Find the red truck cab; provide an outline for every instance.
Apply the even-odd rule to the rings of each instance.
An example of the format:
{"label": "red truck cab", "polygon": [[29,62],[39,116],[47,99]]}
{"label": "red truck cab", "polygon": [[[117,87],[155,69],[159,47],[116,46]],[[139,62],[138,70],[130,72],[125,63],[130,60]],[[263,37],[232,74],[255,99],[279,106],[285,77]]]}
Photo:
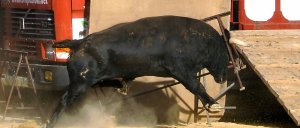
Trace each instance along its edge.
{"label": "red truck cab", "polygon": [[[52,44],[67,39],[79,39],[83,38],[85,29],[85,20],[86,22],[85,12],[86,0],[9,0],[1,0],[1,16],[3,28],[2,37],[0,42],[0,46],[4,49],[14,50],[28,52],[29,54],[29,59],[31,66],[35,83],[39,86],[56,89],[61,89],[67,87],[69,83],[69,79],[66,66],[66,63],[71,51],[66,48],[52,48]],[[18,77],[23,77],[27,76],[25,71]],[[17,57],[11,59],[16,61]]]}

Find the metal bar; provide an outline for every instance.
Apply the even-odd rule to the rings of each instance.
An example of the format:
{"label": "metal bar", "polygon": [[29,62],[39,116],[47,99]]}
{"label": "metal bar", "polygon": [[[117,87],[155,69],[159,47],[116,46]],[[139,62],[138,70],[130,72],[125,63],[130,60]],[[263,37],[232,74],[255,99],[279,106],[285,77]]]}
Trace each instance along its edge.
{"label": "metal bar", "polygon": [[23,58],[25,58],[25,60],[27,68],[29,75],[30,80],[34,91],[34,94],[37,95],[36,87],[33,79],[31,69],[29,64],[27,55]]}
{"label": "metal bar", "polygon": [[[217,96],[213,99],[216,101],[217,101],[223,97],[228,91],[234,87],[235,83],[233,83],[224,90]],[[222,108],[220,109],[236,109],[236,106],[226,106]],[[204,111],[206,109],[204,107],[200,107],[197,109],[202,109],[198,114]]]}
{"label": "metal bar", "polygon": [[194,96],[194,123],[197,123],[198,119],[198,104],[199,104],[198,100],[199,100],[197,96],[195,94]]}
{"label": "metal bar", "polygon": [[19,99],[21,100],[22,98],[19,87],[17,86],[16,82],[18,73],[22,62],[23,56],[23,54],[20,54],[20,59],[17,66],[17,70],[13,78],[13,83],[14,81],[13,85],[14,83],[18,94]]}
{"label": "metal bar", "polygon": [[37,105],[36,106],[38,107],[40,115],[42,118],[42,119],[46,120],[46,115],[42,109],[42,108],[41,104],[42,105],[39,100],[38,97],[39,97],[37,92],[35,84],[33,79],[31,70],[27,55],[23,58],[25,58],[25,60],[27,68],[29,74],[29,78],[30,78],[33,89],[33,91],[35,95],[35,100]]}
{"label": "metal bar", "polygon": [[19,33],[14,31],[11,33],[18,35],[18,36],[21,35],[28,35],[26,36],[31,35],[47,36],[54,36],[54,34],[50,33],[31,33],[27,32]]}
{"label": "metal bar", "polygon": [[[125,100],[135,97],[140,96],[145,94],[154,92],[162,89],[177,85],[178,84],[180,84],[180,82],[175,82],[175,83],[167,85],[166,85],[162,87],[147,91],[132,95],[133,96],[126,97],[122,99]],[[205,76],[210,74],[211,73],[207,73],[197,76],[197,78]]]}
{"label": "metal bar", "polygon": [[[32,27],[28,27],[24,29],[29,30],[39,30],[50,31],[54,31],[54,29],[52,28],[44,28],[38,27],[34,28]],[[14,27],[11,28],[14,29],[18,29],[20,28]],[[32,24],[27,24],[27,25],[31,25]],[[26,25],[26,23],[24,24]],[[53,35],[54,35],[54,34],[53,33]]]}
{"label": "metal bar", "polygon": [[7,101],[5,109],[3,115],[3,120],[5,120],[6,115],[10,102],[14,88],[16,85],[16,77],[19,71],[19,69],[22,59],[22,55],[21,53],[19,60],[19,61],[16,72],[13,78],[12,85],[9,95]]}
{"label": "metal bar", "polygon": [[[47,13],[35,12],[31,12],[30,15],[44,15],[53,16],[53,14],[51,13]],[[24,14],[27,12],[15,11],[10,12],[13,14]]]}
{"label": "metal bar", "polygon": [[18,44],[13,44],[12,48],[13,47],[20,47],[22,48],[33,49],[38,47],[36,45],[32,45]]}
{"label": "metal bar", "polygon": [[[219,109],[236,109],[236,106],[224,106],[226,107],[222,107]],[[197,109],[201,109],[203,110],[198,113],[199,114],[205,110],[205,108],[204,107],[200,107]]]}
{"label": "metal bar", "polygon": [[[180,82],[176,82],[168,85],[165,85],[165,86],[150,90],[135,94],[121,99],[121,100],[125,100],[124,101],[129,99],[143,95],[157,91],[162,89],[174,86],[180,84]],[[204,73],[206,74],[202,74],[196,77],[197,78],[198,78],[211,74],[209,73]],[[106,104],[111,104],[112,102],[108,103]]]}
{"label": "metal bar", "polygon": [[[199,100],[197,95],[194,95],[194,123],[197,123],[198,119],[198,110],[197,107],[198,109]],[[200,72],[200,76],[202,73],[202,69]],[[200,83],[200,78],[197,78],[199,81]]]}
{"label": "metal bar", "polygon": [[[211,123],[210,116],[208,111],[206,111],[207,124],[210,125],[211,125]],[[207,87],[206,81],[205,77],[202,78],[203,82],[203,85],[206,91]],[[205,70],[201,70],[203,71],[204,74],[205,72]]]}
{"label": "metal bar", "polygon": [[229,15],[230,15],[231,12],[229,11],[215,15],[202,19],[202,21],[207,22],[218,18],[219,17],[223,17]]}
{"label": "metal bar", "polygon": [[235,83],[233,83],[224,90],[216,97],[215,96],[214,100],[217,101],[223,97],[226,93],[228,91],[232,88],[234,87]]}
{"label": "metal bar", "polygon": [[[28,25],[38,25],[42,24],[37,22],[31,21],[33,22],[26,22],[23,24]],[[15,24],[19,25],[19,22],[13,21],[9,22],[11,24]],[[50,26],[54,26],[54,24],[53,23],[49,23],[46,25]],[[13,25],[12,26],[13,28],[17,28]],[[50,28],[49,26],[48,28]],[[4,23],[5,25],[5,22]]]}
{"label": "metal bar", "polygon": [[[199,111],[198,112],[199,103],[199,99],[197,95],[195,95],[194,100],[194,123],[197,123],[198,119]],[[200,83],[199,87],[200,86],[202,85],[206,90],[206,84],[205,77],[202,77],[203,81],[203,86],[200,81],[201,81],[201,77],[200,77],[196,79],[200,80],[199,81]],[[200,76],[202,73],[205,74],[204,70],[201,70],[200,72]],[[209,119],[209,116],[208,117]]]}
{"label": "metal bar", "polygon": [[[23,23],[23,27],[21,28],[25,28],[24,22],[25,18],[29,15],[28,14],[31,10],[32,9],[28,9],[25,14],[24,17],[21,17],[17,19],[22,19]],[[21,31],[21,30],[20,28],[16,34],[17,37]],[[14,18],[13,16],[12,18]],[[20,25],[20,27],[21,27],[21,26]]]}
{"label": "metal bar", "polygon": [[2,52],[11,53],[15,53],[27,55],[29,53],[27,52],[19,51],[15,50],[11,50],[5,49],[0,48],[1,53]]}
{"label": "metal bar", "polygon": [[2,82],[2,75],[4,70],[6,66],[6,65],[5,61],[1,61],[0,74],[0,85],[2,90],[2,94],[4,98],[5,99],[6,99],[5,88]]}
{"label": "metal bar", "polygon": [[22,19],[23,18],[25,20],[38,20],[49,21],[53,21],[53,18],[49,17],[50,18],[35,18],[29,17],[31,18],[25,17],[10,17],[13,19]]}
{"label": "metal bar", "polygon": [[225,29],[223,24],[220,18],[221,17],[217,17],[218,22],[221,29],[221,31],[223,35],[223,37],[226,43],[226,47],[227,47],[230,59],[231,60],[234,67],[234,72],[238,80],[238,82],[240,86],[240,91],[246,90],[245,89],[245,88],[242,83],[240,78],[239,73],[237,70],[237,66],[233,57],[233,55],[231,49],[229,45],[229,42],[227,38],[226,37],[225,32],[224,28]]}

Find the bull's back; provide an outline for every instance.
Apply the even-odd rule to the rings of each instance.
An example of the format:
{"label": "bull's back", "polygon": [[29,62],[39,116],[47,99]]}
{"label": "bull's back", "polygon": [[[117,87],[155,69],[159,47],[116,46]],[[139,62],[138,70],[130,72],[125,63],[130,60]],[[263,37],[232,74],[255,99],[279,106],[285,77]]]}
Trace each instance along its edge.
{"label": "bull's back", "polygon": [[102,42],[95,42],[98,43],[106,43],[113,49],[120,51],[138,53],[142,52],[150,54],[163,54],[170,49],[172,51],[177,49],[177,51],[183,50],[190,51],[194,49],[202,50],[200,48],[207,48],[207,45],[219,45],[221,42],[218,32],[209,25],[199,20],[184,17],[170,16],[162,16],[158,17],[153,17],[141,19],[133,22],[127,23],[122,24],[114,26],[99,33],[105,35],[112,35],[106,41]]}

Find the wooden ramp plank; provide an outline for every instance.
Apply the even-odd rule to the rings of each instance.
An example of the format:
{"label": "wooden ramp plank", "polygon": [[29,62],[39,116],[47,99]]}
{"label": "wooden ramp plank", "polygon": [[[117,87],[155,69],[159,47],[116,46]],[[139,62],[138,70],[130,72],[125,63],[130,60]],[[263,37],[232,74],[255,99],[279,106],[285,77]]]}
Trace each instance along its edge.
{"label": "wooden ramp plank", "polygon": [[256,66],[255,68],[259,71],[262,76],[266,81],[283,80],[292,80],[290,81],[296,80],[300,80],[300,67],[264,67]]}
{"label": "wooden ramp plank", "polygon": [[283,96],[277,100],[281,103],[288,113],[292,118],[297,125],[300,126],[300,101],[299,103],[300,96]]}
{"label": "wooden ramp plank", "polygon": [[299,127],[300,125],[300,30],[295,31],[272,31],[269,30],[265,31],[245,31],[235,32],[231,33],[232,38],[234,38],[237,43],[242,41],[243,45],[236,45],[238,50],[257,74],[263,81],[272,93],[290,116]]}
{"label": "wooden ramp plank", "polygon": [[293,51],[299,51],[300,49],[300,43],[299,43],[300,41],[296,42],[284,43],[286,42],[277,43],[279,42],[270,42],[272,41],[268,42],[269,41],[265,42],[247,42],[249,46],[244,48],[247,49],[245,50],[250,49],[256,48],[257,50],[264,49],[275,49],[279,50],[281,49]]}
{"label": "wooden ramp plank", "polygon": [[[239,40],[243,42],[245,42],[243,43],[247,45],[246,46],[242,46],[244,50],[268,50],[273,51],[280,50],[287,51],[285,50],[292,51],[299,51],[300,49],[300,39],[298,38],[276,38],[272,37],[270,38],[266,37],[262,38],[255,38],[247,37],[249,38],[241,37],[231,37],[235,39],[235,40]],[[266,38],[268,39],[263,39]]]}
{"label": "wooden ramp plank", "polygon": [[[272,91],[274,91],[274,93],[273,93],[276,97],[285,96],[300,96],[300,83],[296,82],[297,83],[280,83],[273,82],[271,83],[270,84]],[[300,102],[300,99],[299,100]]]}
{"label": "wooden ramp plank", "polygon": [[278,99],[280,103],[284,105],[284,107],[288,110],[293,110],[300,109],[300,103],[299,101],[300,97],[299,95],[297,96],[280,96]]}
{"label": "wooden ramp plank", "polygon": [[290,115],[294,116],[292,118],[298,127],[299,125],[300,127],[300,109],[294,109],[296,110],[292,110],[288,111],[290,112]]}
{"label": "wooden ramp plank", "polygon": [[300,52],[284,51],[277,52],[271,51],[250,50],[249,50],[244,50],[246,56],[248,56],[251,62],[257,65],[257,64],[262,65],[272,65],[277,64],[283,66],[291,64],[295,64],[295,65],[300,67]]}

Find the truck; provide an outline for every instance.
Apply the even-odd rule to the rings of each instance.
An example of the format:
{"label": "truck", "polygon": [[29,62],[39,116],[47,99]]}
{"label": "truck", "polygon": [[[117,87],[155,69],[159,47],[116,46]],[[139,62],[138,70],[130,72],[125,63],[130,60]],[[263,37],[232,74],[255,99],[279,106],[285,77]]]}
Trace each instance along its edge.
{"label": "truck", "polygon": [[[66,88],[68,86],[69,82],[67,70],[65,66],[70,53],[70,49],[64,48],[52,48],[52,44],[67,39],[80,39],[84,37],[84,31],[86,30],[85,23],[86,19],[85,14],[85,6],[88,1],[82,0],[9,0],[1,0],[1,19],[3,19],[1,25],[1,41],[0,45],[2,49],[6,49],[27,52],[28,54],[29,62],[32,70],[32,74],[35,82],[39,88],[43,88],[59,90]],[[23,80],[28,81],[27,77],[28,75],[25,67],[21,66],[20,72],[18,75],[18,80]],[[9,61],[16,62],[19,56],[12,55]],[[12,67],[16,67],[16,63],[12,63]]]}

